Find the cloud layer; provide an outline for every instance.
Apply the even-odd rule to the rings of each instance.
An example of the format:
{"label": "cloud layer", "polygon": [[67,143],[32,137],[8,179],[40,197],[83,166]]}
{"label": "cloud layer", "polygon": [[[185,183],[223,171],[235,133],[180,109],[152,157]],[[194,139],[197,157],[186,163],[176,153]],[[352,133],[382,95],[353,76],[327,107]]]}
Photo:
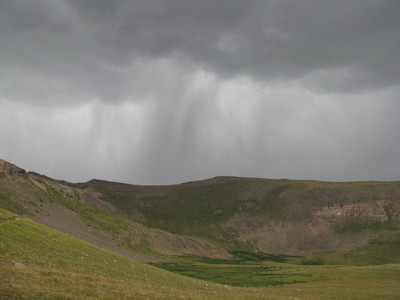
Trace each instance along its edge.
{"label": "cloud layer", "polygon": [[400,49],[400,3],[396,1],[300,1],[247,1],[231,0],[203,1],[179,0],[117,1],[5,0],[0,3],[0,156],[28,168],[71,181],[81,181],[96,177],[138,183],[170,183],[221,175],[303,178],[330,180],[400,179],[400,161],[396,150],[400,145],[399,122],[395,113],[400,110],[400,61],[397,56]]}

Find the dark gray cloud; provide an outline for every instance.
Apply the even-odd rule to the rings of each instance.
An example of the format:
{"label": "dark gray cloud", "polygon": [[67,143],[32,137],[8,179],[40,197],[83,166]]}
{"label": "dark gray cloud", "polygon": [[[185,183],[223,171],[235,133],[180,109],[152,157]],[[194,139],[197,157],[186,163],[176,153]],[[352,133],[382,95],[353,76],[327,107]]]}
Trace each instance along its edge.
{"label": "dark gray cloud", "polygon": [[397,85],[400,77],[400,63],[397,58],[400,47],[400,2],[393,0],[376,1],[370,0],[320,2],[312,0],[298,1],[219,0],[215,1],[167,0],[131,1],[122,0],[108,1],[85,0],[81,1],[17,0],[5,0],[0,3],[0,91],[9,98],[17,100],[74,102],[80,99],[97,98],[105,101],[122,100],[131,96],[135,88],[135,64],[138,60],[171,59],[185,65],[181,68],[202,68],[223,77],[249,76],[258,82],[294,79],[303,79],[310,88],[322,91],[346,91],[380,88]]}
{"label": "dark gray cloud", "polygon": [[324,180],[400,179],[398,150],[400,146],[399,128],[400,50],[400,2],[395,0],[318,1],[314,0],[224,0],[206,1],[184,0],[34,0],[2,0],[0,7],[0,158],[7,159],[26,168],[73,181],[83,181],[94,177],[138,183],[170,183],[221,175],[325,179]]}

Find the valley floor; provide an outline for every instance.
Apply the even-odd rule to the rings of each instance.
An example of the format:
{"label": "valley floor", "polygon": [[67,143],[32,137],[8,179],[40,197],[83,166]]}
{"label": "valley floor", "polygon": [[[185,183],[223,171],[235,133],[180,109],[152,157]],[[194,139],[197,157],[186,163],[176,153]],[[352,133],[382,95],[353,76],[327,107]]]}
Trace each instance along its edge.
{"label": "valley floor", "polygon": [[[352,266],[309,266],[272,262],[241,262],[184,257],[173,262],[169,265],[176,273],[169,272],[96,247],[70,236],[45,227],[25,218],[16,216],[3,210],[3,220],[0,224],[0,299],[400,299],[400,264],[356,267]],[[200,278],[196,279],[176,274],[191,271],[190,276]]]}
{"label": "valley floor", "polygon": [[300,269],[301,272],[307,271],[314,279],[310,282],[278,286],[272,286],[264,288],[238,288],[226,285],[216,284],[204,281],[194,281],[189,284],[182,279],[183,286],[172,285],[167,283],[155,283],[151,278],[147,280],[127,280],[56,269],[29,265],[23,269],[17,269],[9,265],[3,264],[0,268],[0,299],[132,299],[399,299],[400,293],[400,288],[398,283],[400,279],[400,265],[391,265],[375,267],[349,268],[332,268],[328,267]]}

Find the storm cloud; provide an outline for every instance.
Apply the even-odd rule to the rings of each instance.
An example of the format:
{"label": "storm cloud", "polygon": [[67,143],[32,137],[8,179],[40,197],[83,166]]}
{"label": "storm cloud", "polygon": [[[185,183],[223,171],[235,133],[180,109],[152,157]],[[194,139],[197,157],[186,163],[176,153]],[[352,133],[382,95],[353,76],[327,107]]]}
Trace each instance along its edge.
{"label": "storm cloud", "polygon": [[331,180],[400,180],[399,135],[400,87],[400,2],[393,0],[324,1],[304,0],[283,1],[233,0],[200,1],[182,0],[111,1],[89,0],[4,0],[0,5],[0,156],[23,167],[72,181],[83,181],[94,177],[136,183],[171,183],[222,175],[297,178]]}

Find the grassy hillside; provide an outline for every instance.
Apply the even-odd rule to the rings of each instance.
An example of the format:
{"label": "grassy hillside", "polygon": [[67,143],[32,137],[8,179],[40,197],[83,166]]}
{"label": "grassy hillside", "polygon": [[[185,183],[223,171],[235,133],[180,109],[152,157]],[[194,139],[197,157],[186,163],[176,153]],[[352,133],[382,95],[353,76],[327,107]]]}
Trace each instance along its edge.
{"label": "grassy hillside", "polygon": [[[189,254],[222,257],[229,257],[229,254],[222,249],[200,239],[190,239],[172,234],[162,230],[150,229],[120,214],[116,214],[113,206],[99,199],[97,195],[88,193],[74,188],[35,173],[10,173],[0,172],[0,208],[7,209],[15,213],[27,216],[52,227],[98,244],[103,247],[114,250],[118,247],[122,248],[121,253],[137,252],[152,255],[169,254]],[[73,226],[79,221],[80,227]],[[55,215],[57,211],[60,211],[59,215]],[[51,218],[52,214],[56,216]]]}
{"label": "grassy hillside", "polygon": [[[32,173],[0,160],[0,279],[0,299],[11,299],[139,299],[211,299],[398,299],[400,295],[400,253],[400,182],[329,183],[310,181],[297,181],[223,177],[171,186],[138,186],[95,180],[82,184],[71,184]],[[136,259],[149,260],[153,261],[153,266],[142,264]],[[43,224],[67,233],[53,230]]]}
{"label": "grassy hillside", "polygon": [[[25,218],[17,217],[4,210],[0,210],[4,221],[0,223],[0,270],[2,279],[0,283],[0,298],[15,297],[19,295],[24,295],[34,298],[69,298],[94,297],[101,295],[109,299],[113,298],[141,296],[145,295],[155,298],[161,298],[163,294],[187,296],[195,294],[200,290],[199,294],[206,296],[212,292],[202,291],[204,283],[183,277],[148,266],[130,259],[96,247],[72,237],[44,227]],[[11,261],[17,261],[23,263],[26,267],[22,269],[12,267]],[[209,284],[213,288],[217,286]]]}
{"label": "grassy hillside", "polygon": [[400,226],[400,182],[362,182],[334,183],[311,181],[270,180],[264,179],[219,177],[209,180],[169,186],[140,186],[93,180],[80,186],[84,190],[99,193],[102,199],[117,208],[120,214],[148,226],[183,235],[200,237],[212,241],[230,251],[245,250],[258,250],[266,252],[287,252],[287,254],[310,254],[316,252],[333,250],[338,251],[348,251],[367,246],[370,238],[374,237],[376,232],[385,231],[399,232]]}
{"label": "grassy hillside", "polygon": [[[399,201],[400,193],[400,182],[357,182],[341,183],[310,181],[273,180],[263,179],[224,177],[218,177],[213,179],[170,186],[140,186],[116,183],[98,180],[93,180],[80,186],[91,190],[100,191],[103,195],[103,199],[113,204],[127,214],[133,216],[143,214],[149,224],[168,226],[180,232],[185,231],[186,227],[181,225],[197,223],[219,223],[229,220],[235,213],[243,213],[251,215],[264,215],[274,219],[299,220],[312,218],[312,212],[328,205],[364,202],[372,202],[383,199]],[[165,221],[172,218],[179,224],[175,226]]]}
{"label": "grassy hillside", "polygon": [[[307,299],[341,299],[345,298],[358,299],[396,299],[400,294],[400,269],[398,265],[389,265],[374,267],[349,267],[301,266],[268,261],[239,261],[209,260],[191,257],[183,258],[181,262],[192,267],[186,269],[202,280],[193,279],[181,276],[139,263],[131,259],[96,247],[68,235],[49,229],[30,220],[0,209],[0,279],[0,298],[5,299],[99,299],[208,299],[212,298],[225,299],[286,299],[290,298]],[[246,278],[243,284],[254,288],[235,287],[229,286],[236,281],[242,282]],[[214,284],[211,280],[225,278],[225,284]],[[22,268],[19,264],[12,264],[13,260],[23,264]],[[255,276],[248,276],[249,272]]]}

